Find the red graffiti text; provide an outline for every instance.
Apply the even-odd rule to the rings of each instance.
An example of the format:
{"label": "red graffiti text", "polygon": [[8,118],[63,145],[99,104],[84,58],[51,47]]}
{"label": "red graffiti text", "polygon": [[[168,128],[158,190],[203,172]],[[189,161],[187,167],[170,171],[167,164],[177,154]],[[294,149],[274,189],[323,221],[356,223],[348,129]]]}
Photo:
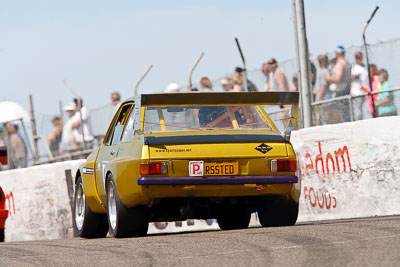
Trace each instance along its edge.
{"label": "red graffiti text", "polygon": [[313,160],[313,158],[310,153],[306,152],[304,157],[302,157],[301,152],[296,152],[297,156],[300,160],[300,164],[302,172],[302,177],[304,180],[304,176],[310,176],[310,171],[314,170],[317,175],[334,173],[349,172],[351,171],[351,162],[348,148],[349,147],[345,146],[336,150],[332,153],[328,153],[323,157],[321,142],[318,142],[319,155],[318,153]]}
{"label": "red graffiti text", "polygon": [[5,208],[9,210],[9,215],[15,214],[15,204],[14,199],[13,192],[11,192],[5,195],[6,201],[5,203],[7,208]]}
{"label": "red graffiti text", "polygon": [[315,189],[312,187],[306,187],[306,185],[303,189],[304,194],[304,198],[309,200],[311,206],[316,208],[318,207],[321,209],[327,209],[327,210],[336,208],[338,203],[337,202],[336,197],[334,197],[332,193],[331,193],[327,190],[319,189]]}

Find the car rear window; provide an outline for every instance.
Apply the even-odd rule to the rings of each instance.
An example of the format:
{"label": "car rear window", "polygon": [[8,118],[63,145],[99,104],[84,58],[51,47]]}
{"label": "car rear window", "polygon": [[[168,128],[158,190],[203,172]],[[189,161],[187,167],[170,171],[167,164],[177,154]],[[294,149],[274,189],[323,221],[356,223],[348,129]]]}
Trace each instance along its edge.
{"label": "car rear window", "polygon": [[272,129],[262,112],[260,107],[252,105],[231,105],[233,106],[222,105],[218,106],[174,106],[146,107],[144,121],[144,131],[147,132],[172,131],[191,130],[218,129]]}

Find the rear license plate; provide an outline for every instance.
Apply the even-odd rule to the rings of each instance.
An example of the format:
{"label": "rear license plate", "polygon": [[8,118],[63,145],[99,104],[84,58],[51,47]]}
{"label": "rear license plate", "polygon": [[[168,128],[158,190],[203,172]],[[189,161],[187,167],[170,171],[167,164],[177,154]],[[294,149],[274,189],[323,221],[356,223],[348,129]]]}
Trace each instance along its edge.
{"label": "rear license plate", "polygon": [[208,176],[219,175],[237,175],[238,173],[238,161],[234,161],[230,162],[204,162],[204,175]]}
{"label": "rear license plate", "polygon": [[235,175],[239,174],[238,161],[223,162],[212,162],[194,161],[190,161],[189,164],[189,175],[192,176],[216,176],[218,175],[222,176],[227,175]]}
{"label": "rear license plate", "polygon": [[239,172],[239,163],[236,161],[230,161],[228,162],[204,162],[204,175],[237,175]]}

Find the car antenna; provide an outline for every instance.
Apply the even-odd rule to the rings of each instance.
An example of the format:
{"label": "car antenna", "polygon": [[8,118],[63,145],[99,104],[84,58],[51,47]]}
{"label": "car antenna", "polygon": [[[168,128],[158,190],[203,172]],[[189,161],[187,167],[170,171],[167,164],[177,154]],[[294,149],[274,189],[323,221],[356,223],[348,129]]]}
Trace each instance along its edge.
{"label": "car antenna", "polygon": [[189,73],[189,83],[188,87],[189,91],[192,91],[192,75],[195,69],[200,61],[204,55],[206,53],[202,52],[201,53],[195,62],[191,69]]}
{"label": "car antenna", "polygon": [[80,118],[81,121],[80,126],[82,133],[83,145],[85,150],[87,149],[84,132],[83,123],[81,108],[82,108],[82,102],[80,97],[76,90],[73,89],[71,85],[67,80],[63,80],[63,81],[66,86],[72,93],[76,98],[77,100],[78,109]]}
{"label": "car antenna", "polygon": [[243,70],[242,72],[244,77],[243,78],[244,91],[246,92],[248,91],[247,78],[247,73],[246,64],[244,56],[242,52],[241,45],[240,47],[239,41],[237,37],[235,37],[236,44],[238,48],[243,64]]}
{"label": "car antenna", "polygon": [[139,85],[141,82],[152,68],[153,66],[151,63],[150,65],[140,77],[136,83],[134,87],[134,96],[137,96],[137,93]]}

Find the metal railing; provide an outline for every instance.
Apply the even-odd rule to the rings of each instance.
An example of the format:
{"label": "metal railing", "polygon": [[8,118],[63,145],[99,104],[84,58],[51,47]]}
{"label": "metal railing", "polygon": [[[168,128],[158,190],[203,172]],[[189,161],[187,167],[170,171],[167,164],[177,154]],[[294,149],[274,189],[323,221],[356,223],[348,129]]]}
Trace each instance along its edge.
{"label": "metal railing", "polygon": [[[400,88],[390,88],[392,89],[374,91],[370,94],[366,93],[356,96],[347,95],[328,99],[312,103],[312,126],[341,123],[342,122],[347,122],[365,119],[373,118],[371,101],[371,97],[374,97],[375,104],[380,94],[388,92],[392,93],[392,103],[396,108],[397,112],[400,113]],[[266,109],[271,118],[275,123],[280,131],[284,131],[285,127],[287,126],[287,122],[290,118],[290,108],[281,108],[277,107]],[[299,129],[303,127],[302,113],[300,109],[299,113],[298,124]],[[376,110],[377,117],[379,117],[378,107],[377,105]]]}

